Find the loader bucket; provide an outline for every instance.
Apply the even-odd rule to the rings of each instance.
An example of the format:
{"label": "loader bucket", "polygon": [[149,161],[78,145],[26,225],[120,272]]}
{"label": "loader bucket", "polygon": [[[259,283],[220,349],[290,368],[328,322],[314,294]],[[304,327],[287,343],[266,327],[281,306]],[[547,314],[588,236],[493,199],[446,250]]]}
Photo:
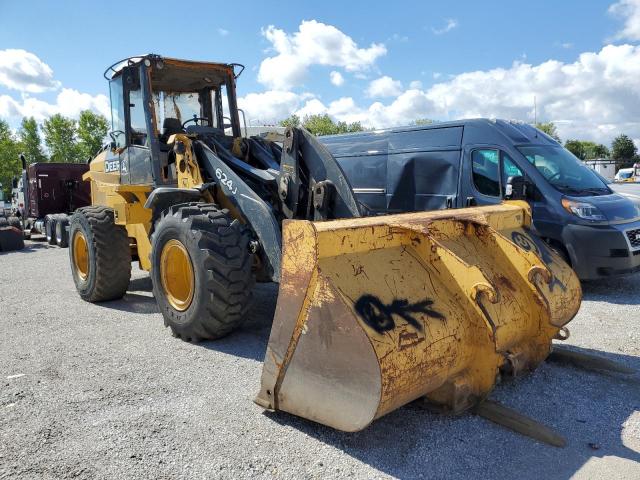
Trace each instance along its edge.
{"label": "loader bucket", "polygon": [[285,411],[345,431],[358,431],[376,419],[422,396],[440,408],[456,413],[474,406],[491,392],[500,372],[514,375],[535,368],[550,353],[551,341],[577,312],[581,301],[580,284],[572,269],[530,232],[530,212],[523,203],[497,206],[321,222],[289,221],[283,227],[282,277],[273,326],[268,344],[257,403],[267,409]]}

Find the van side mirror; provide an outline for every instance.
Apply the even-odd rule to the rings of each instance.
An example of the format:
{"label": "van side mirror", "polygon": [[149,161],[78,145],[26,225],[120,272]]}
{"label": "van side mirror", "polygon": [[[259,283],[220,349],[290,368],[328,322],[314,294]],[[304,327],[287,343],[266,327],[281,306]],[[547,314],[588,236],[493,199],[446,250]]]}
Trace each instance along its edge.
{"label": "van side mirror", "polygon": [[513,176],[508,178],[505,189],[505,193],[504,198],[510,200],[526,200],[530,198],[533,192],[531,186],[530,182],[523,176]]}

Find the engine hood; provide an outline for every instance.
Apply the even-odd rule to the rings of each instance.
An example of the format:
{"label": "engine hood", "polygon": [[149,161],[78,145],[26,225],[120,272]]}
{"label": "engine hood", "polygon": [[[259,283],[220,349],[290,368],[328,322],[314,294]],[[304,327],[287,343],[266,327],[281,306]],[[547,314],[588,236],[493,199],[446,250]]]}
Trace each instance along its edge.
{"label": "engine hood", "polygon": [[640,216],[640,204],[621,194],[617,193],[608,195],[585,197],[579,197],[573,198],[577,201],[582,201],[590,203],[598,208],[609,222],[621,222],[637,220]]}

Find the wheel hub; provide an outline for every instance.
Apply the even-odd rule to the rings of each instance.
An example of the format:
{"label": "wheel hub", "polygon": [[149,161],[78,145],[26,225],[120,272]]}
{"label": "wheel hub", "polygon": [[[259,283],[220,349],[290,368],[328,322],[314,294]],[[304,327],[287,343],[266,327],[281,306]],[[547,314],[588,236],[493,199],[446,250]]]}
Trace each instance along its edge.
{"label": "wheel hub", "polygon": [[172,239],[165,244],[162,250],[160,261],[160,277],[164,293],[168,301],[172,307],[179,311],[184,311],[189,307],[193,299],[195,284],[195,280],[193,266],[188,252],[184,245],[176,239]]}
{"label": "wheel hub", "polygon": [[89,263],[88,246],[87,241],[83,233],[79,231],[75,231],[73,239],[73,259],[74,267],[78,275],[82,280],[86,280],[89,270]]}

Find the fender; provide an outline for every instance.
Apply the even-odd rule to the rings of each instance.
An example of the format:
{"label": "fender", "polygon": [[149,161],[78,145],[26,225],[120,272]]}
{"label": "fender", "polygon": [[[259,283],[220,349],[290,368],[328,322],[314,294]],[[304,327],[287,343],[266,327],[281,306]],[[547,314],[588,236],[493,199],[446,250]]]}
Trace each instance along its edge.
{"label": "fender", "polygon": [[274,282],[280,282],[281,253],[282,245],[281,227],[274,215],[272,207],[259,197],[243,180],[202,141],[197,140],[193,143],[200,166],[205,169],[210,177],[220,188],[223,193],[242,216],[242,221],[252,228],[258,239],[262,248],[266,274]]}

